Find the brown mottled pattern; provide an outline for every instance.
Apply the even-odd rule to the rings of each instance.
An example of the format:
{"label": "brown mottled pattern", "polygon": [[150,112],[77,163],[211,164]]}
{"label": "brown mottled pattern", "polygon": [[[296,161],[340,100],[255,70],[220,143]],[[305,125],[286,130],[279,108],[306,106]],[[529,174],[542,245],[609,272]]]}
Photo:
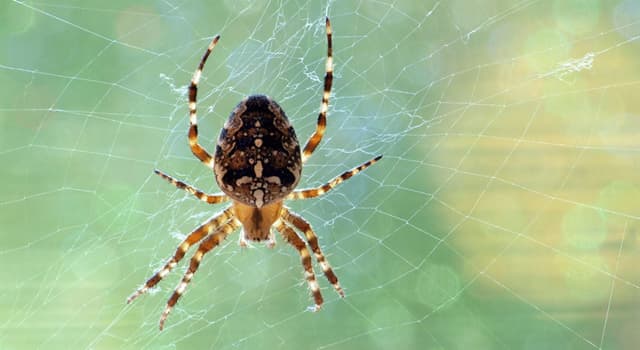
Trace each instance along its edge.
{"label": "brown mottled pattern", "polygon": [[301,170],[300,147],[295,133],[284,112],[276,102],[263,95],[252,95],[240,103],[229,117],[228,126],[221,131],[215,153],[215,167],[216,179],[221,189],[231,198],[242,203],[259,207],[284,198],[293,190],[299,181]]}

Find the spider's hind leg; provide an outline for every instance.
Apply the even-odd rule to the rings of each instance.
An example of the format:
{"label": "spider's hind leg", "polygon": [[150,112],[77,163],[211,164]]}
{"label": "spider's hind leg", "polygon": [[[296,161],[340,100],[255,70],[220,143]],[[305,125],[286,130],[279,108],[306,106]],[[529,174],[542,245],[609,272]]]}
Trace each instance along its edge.
{"label": "spider's hind leg", "polygon": [[332,29],[328,16],[326,22],[327,50],[327,57],[325,69],[324,86],[323,93],[319,115],[318,116],[316,129],[304,146],[301,157],[303,164],[309,158],[323,138],[326,127],[326,118],[333,78],[333,64],[332,41]]}
{"label": "spider's hind leg", "polygon": [[219,40],[220,36],[218,34],[211,42],[202,57],[198,67],[194,73],[189,88],[188,100],[189,114],[189,121],[190,125],[188,135],[189,144],[193,154],[203,163],[208,167],[213,170],[214,166],[214,161],[211,155],[199,144],[198,139],[197,114],[197,94],[198,86],[206,60],[209,56]]}

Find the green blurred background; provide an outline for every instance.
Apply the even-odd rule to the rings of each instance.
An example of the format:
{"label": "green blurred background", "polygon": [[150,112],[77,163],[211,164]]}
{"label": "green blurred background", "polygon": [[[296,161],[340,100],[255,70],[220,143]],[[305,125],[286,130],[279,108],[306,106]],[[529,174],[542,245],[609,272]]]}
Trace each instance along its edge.
{"label": "green blurred background", "polygon": [[[640,339],[640,271],[638,265],[640,134],[640,5],[635,0],[477,1],[221,1],[216,4],[191,1],[56,1],[3,1],[0,10],[0,349],[260,349],[636,349]],[[341,301],[321,274],[318,278],[327,302],[319,314],[304,311],[311,301],[296,251],[280,241],[272,251],[260,245],[241,250],[236,234],[207,257],[161,333],[157,328],[161,311],[184,270],[184,262],[151,293],[126,306],[124,300],[170,256],[182,237],[224,206],[203,204],[152,174],[156,167],[210,192],[218,192],[212,174],[191,155],[186,138],[187,122],[186,86],[211,36],[223,35],[205,70],[199,100],[201,141],[211,149],[225,118],[239,100],[250,93],[268,93],[282,105],[303,140],[313,131],[321,95],[326,45],[323,16],[330,15],[334,28],[335,77],[326,138],[304,169],[302,186],[313,186],[382,152],[384,160],[322,198],[288,203],[311,222],[348,296]]]}

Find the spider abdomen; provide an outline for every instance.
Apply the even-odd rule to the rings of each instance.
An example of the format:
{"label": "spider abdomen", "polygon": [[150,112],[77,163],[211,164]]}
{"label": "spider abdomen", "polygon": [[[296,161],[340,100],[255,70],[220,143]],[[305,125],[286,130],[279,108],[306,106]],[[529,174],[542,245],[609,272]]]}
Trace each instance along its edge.
{"label": "spider abdomen", "polygon": [[260,208],[265,205],[283,199],[297,186],[301,173],[301,156],[299,143],[294,130],[281,107],[269,97],[262,95],[251,95],[239,103],[232,112],[220,133],[215,154],[214,171],[217,183],[226,194],[233,199],[244,204]]}

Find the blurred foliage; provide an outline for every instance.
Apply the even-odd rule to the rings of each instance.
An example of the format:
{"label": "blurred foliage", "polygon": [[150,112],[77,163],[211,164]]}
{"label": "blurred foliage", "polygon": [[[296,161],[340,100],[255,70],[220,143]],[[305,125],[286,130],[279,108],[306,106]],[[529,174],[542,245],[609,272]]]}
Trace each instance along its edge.
{"label": "blurred foliage", "polygon": [[[639,195],[637,135],[640,131],[639,68],[640,6],[634,1],[565,0],[547,1],[380,1],[374,2],[226,1],[213,3],[141,1],[63,1],[53,2],[3,2],[0,11],[0,181],[0,349],[71,348],[111,349],[276,348],[361,349],[635,349],[637,342],[639,272],[633,267],[638,258]],[[239,249],[234,238],[205,257],[202,266],[161,333],[156,325],[169,295],[188,262],[184,262],[153,292],[126,306],[124,300],[172,254],[181,237],[224,206],[209,207],[152,175],[156,167],[210,192],[217,191],[212,174],[191,155],[186,138],[187,123],[186,86],[211,36],[223,35],[205,70],[199,96],[200,140],[212,150],[218,132],[231,109],[248,93],[267,93],[280,102],[303,140],[313,131],[320,101],[326,48],[322,18],[329,14],[334,27],[335,78],[325,140],[305,167],[302,186],[314,186],[382,152],[384,160],[320,199],[287,203],[312,223],[348,297],[340,301],[317,268],[326,305],[315,315],[304,310],[311,302],[296,252],[281,241],[275,249]]]}

